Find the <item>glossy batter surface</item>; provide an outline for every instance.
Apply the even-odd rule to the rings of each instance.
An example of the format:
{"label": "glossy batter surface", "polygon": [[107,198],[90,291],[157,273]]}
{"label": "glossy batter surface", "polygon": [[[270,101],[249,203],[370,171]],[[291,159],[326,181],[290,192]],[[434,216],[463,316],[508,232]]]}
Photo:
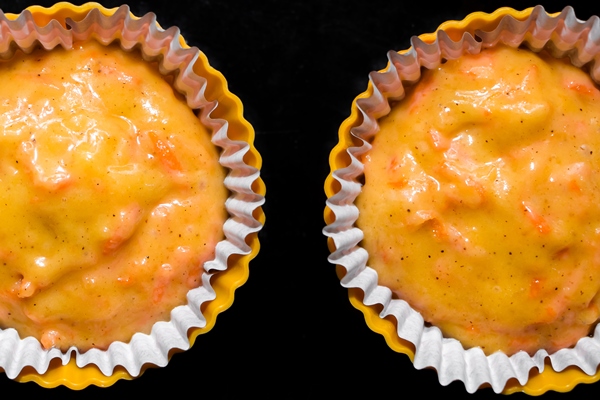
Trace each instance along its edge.
{"label": "glossy batter surface", "polygon": [[600,93],[587,74],[564,61],[525,51],[500,47],[443,64],[437,70],[426,71],[421,79],[380,123],[381,129],[374,139],[372,149],[365,157],[365,185],[356,203],[361,211],[357,224],[364,232],[363,245],[369,253],[369,266],[377,270],[381,285],[390,287],[398,298],[405,299],[427,322],[439,327],[445,335],[459,339],[466,348],[480,345],[487,354],[500,350],[512,354],[520,350],[532,353],[541,348],[550,352],[574,345],[579,338],[589,334],[599,317],[600,287]]}
{"label": "glossy batter surface", "polygon": [[128,341],[135,332],[149,333],[154,322],[169,319],[171,309],[186,302],[186,292],[201,284],[202,263],[214,256],[215,245],[223,236],[222,227],[226,217],[224,206],[227,195],[223,182],[225,174],[218,162],[218,152],[210,140],[210,135],[165,78],[136,53],[128,54],[116,47],[106,47],[90,42],[70,50],[36,51],[29,55],[19,53],[10,61],[0,64],[0,323],[1,328],[15,327],[21,336],[35,336],[46,347],[106,348],[113,340]]}

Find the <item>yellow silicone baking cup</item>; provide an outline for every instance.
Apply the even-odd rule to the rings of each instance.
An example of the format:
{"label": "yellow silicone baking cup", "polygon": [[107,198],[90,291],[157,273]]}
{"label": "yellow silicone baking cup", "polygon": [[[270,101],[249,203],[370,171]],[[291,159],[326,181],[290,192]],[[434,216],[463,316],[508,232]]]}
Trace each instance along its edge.
{"label": "yellow silicone baking cup", "polygon": [[[548,391],[567,392],[573,389],[579,383],[593,383],[600,380],[600,369],[593,375],[588,375],[576,367],[571,367],[559,372],[554,371],[547,361],[543,372],[531,371],[529,379],[525,385],[520,385],[515,378],[508,381],[502,393],[509,394],[520,392],[535,396],[540,395]],[[525,20],[531,15],[533,7],[520,11],[507,7],[503,7],[491,13],[475,12],[470,14],[460,21],[447,21],[441,24],[435,32],[419,35],[420,39],[427,43],[435,42],[438,31],[444,31],[453,41],[458,41],[466,31],[472,34],[477,30],[490,30],[498,26],[498,21],[508,15],[518,20]],[[359,125],[362,120],[362,116],[357,106],[357,100],[370,97],[373,93],[373,86],[369,80],[367,90],[356,97],[351,106],[351,115],[341,125],[338,132],[339,142],[332,150],[329,157],[330,173],[326,179],[324,187],[327,198],[330,198],[341,190],[339,184],[333,177],[333,171],[347,167],[350,161],[346,149],[356,144],[350,133],[351,128]],[[376,306],[368,306],[363,303],[363,290],[355,288],[349,288],[348,293],[351,304],[364,314],[365,320],[370,329],[384,336],[386,342],[394,351],[405,354],[414,362],[415,348],[413,344],[397,336],[396,322],[392,319],[382,319]],[[324,218],[327,225],[335,221],[335,216],[331,209],[326,207],[324,213]],[[337,274],[340,279],[345,275],[345,269],[341,266],[337,266]],[[335,245],[332,238],[328,238],[328,245],[331,252],[335,251]],[[408,49],[399,53],[407,53]]]}
{"label": "yellow silicone baking cup", "polygon": [[[244,157],[245,164],[260,170],[262,163],[261,157],[254,145],[255,133],[253,127],[243,118],[243,107],[240,99],[229,91],[225,77],[210,65],[205,55],[201,51],[193,67],[194,72],[207,80],[205,98],[209,101],[217,101],[219,105],[210,115],[214,118],[221,118],[228,121],[228,136],[233,140],[238,140],[249,144],[249,150]],[[249,254],[229,257],[227,269],[212,276],[211,285],[216,294],[215,299],[202,305],[202,312],[207,324],[202,328],[192,328],[188,334],[191,347],[198,335],[206,333],[213,328],[218,314],[228,309],[233,303],[235,290],[247,281],[249,274],[249,262],[256,257],[260,247],[256,231],[246,236],[246,243],[251,249]],[[111,376],[105,376],[96,365],[92,364],[82,367],[76,365],[73,357],[68,364],[62,365],[59,358],[52,360],[47,371],[42,374],[38,373],[31,367],[24,368],[15,380],[21,382],[32,381],[47,388],[63,385],[71,389],[79,390],[91,385],[102,387],[110,386],[120,379],[135,379],[124,368],[117,366]],[[60,2],[48,8],[33,6],[27,7],[37,25],[44,26],[52,20],[56,20],[64,26],[67,18],[77,21],[82,20],[92,9],[98,9],[103,15],[111,16],[118,8],[108,9],[97,3],[92,2],[79,6],[64,2]],[[264,196],[266,191],[264,183],[260,177],[254,181],[252,188],[257,195]],[[261,207],[256,207],[253,217],[263,225],[266,217]],[[189,48],[181,34],[178,40],[182,47]],[[5,14],[10,19],[17,19],[17,14]],[[145,365],[140,372],[140,376],[146,368],[156,367],[152,365]],[[179,351],[171,351],[170,356]],[[139,18],[131,14],[131,18]]]}

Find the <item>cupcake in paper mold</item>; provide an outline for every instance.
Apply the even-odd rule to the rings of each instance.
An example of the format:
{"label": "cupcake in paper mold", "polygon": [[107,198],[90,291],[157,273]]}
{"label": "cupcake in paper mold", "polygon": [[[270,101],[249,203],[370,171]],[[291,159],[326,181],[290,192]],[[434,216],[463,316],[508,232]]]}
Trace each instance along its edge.
{"label": "cupcake in paper mold", "polygon": [[2,107],[2,161],[3,225],[0,229],[2,263],[0,313],[0,366],[9,378],[24,381],[33,380],[46,387],[62,384],[75,388],[112,385],[117,379],[137,377],[147,365],[164,366],[172,353],[188,349],[198,335],[211,330],[217,315],[231,305],[234,291],[248,279],[248,263],[259,251],[257,235],[265,219],[262,210],[265,189],[259,174],[261,159],[253,145],[254,129],[243,119],[241,101],[229,92],[224,77],[211,67],[202,52],[187,45],[176,27],[161,29],[152,13],[136,18],[125,5],[111,10],[94,3],[77,6],[61,2],[50,8],[30,7],[18,15],[0,14],[0,78],[3,82]]}
{"label": "cupcake in paper mold", "polygon": [[597,382],[600,341],[596,332],[600,309],[600,276],[598,272],[600,209],[598,114],[600,101],[598,59],[599,54],[598,18],[579,21],[571,7],[552,15],[539,6],[521,12],[505,7],[491,14],[473,13],[461,21],[444,22],[435,33],[413,38],[410,50],[388,53],[388,68],[370,74],[368,89],[353,101],[351,116],[340,126],[339,142],[330,155],[331,172],[325,184],[327,199],[325,232],[331,249],[330,262],[337,265],[342,285],[348,288],[351,302],[364,313],[370,328],[384,335],[391,348],[409,355],[416,368],[435,368],[443,385],[460,379],[469,393],[490,385],[495,392],[540,394],[548,390],[567,391],[580,382]]}

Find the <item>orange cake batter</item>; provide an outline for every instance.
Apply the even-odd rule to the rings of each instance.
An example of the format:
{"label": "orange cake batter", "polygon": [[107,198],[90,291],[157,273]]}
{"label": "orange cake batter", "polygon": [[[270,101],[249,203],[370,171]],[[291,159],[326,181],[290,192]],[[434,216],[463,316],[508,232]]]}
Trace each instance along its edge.
{"label": "orange cake batter", "polygon": [[218,151],[210,140],[210,135],[155,65],[145,62],[140,55],[90,42],[68,51],[58,48],[51,51],[37,50],[28,55],[18,52],[12,60],[0,63],[0,261],[0,328],[16,328],[21,337],[34,336],[46,347],[106,348],[114,340],[128,341],[135,332],[149,333],[155,321],[170,319],[172,308],[186,303],[186,294],[192,288],[200,286],[204,261],[213,258],[216,243],[224,237],[222,227],[227,215],[224,206],[228,193],[223,184],[225,172],[218,162]]}
{"label": "orange cake batter", "polygon": [[479,345],[487,354],[500,350],[510,355],[521,350],[532,354],[540,348],[551,352],[574,345],[578,339],[589,334],[599,318],[600,260],[600,92],[587,73],[565,61],[541,54],[499,46],[476,55],[467,55],[424,72],[422,78],[380,123],[380,129],[372,143],[372,149],[363,157],[365,184],[356,202],[360,212],[357,224],[364,233],[363,247],[369,252],[369,265],[378,272],[379,284],[391,288],[396,298],[404,299],[424,316],[425,321],[440,328],[445,336],[458,339],[467,348]]}

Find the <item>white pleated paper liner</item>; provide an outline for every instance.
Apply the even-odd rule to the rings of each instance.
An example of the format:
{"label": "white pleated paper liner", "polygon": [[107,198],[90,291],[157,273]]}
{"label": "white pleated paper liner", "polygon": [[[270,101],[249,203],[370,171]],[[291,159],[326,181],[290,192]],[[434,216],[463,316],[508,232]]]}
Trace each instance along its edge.
{"label": "white pleated paper liner", "polygon": [[224,183],[231,193],[225,205],[230,216],[224,225],[225,239],[217,244],[214,259],[205,263],[201,286],[188,292],[188,303],[172,310],[170,322],[155,322],[150,334],[136,333],[129,343],[113,342],[107,350],[92,349],[82,353],[74,347],[62,353],[59,349],[44,350],[37,339],[30,337],[22,339],[14,329],[0,330],[0,366],[11,379],[17,377],[24,367],[31,366],[41,375],[46,372],[52,359],[60,358],[65,366],[73,356],[79,368],[94,363],[104,375],[110,376],[116,366],[123,366],[131,376],[137,376],[145,364],[163,366],[167,364],[170,352],[175,349],[186,350],[190,347],[188,332],[190,328],[204,328],[207,322],[201,311],[201,305],[214,299],[216,295],[210,283],[212,274],[228,269],[228,258],[233,255],[249,255],[252,250],[246,242],[248,236],[259,231],[263,225],[252,215],[264,202],[264,197],[253,190],[253,184],[259,177],[259,170],[243,161],[251,147],[249,143],[231,139],[228,135],[228,120],[211,118],[211,113],[220,106],[217,101],[207,101],[204,95],[207,87],[207,80],[193,72],[193,66],[200,54],[198,49],[185,47],[180,42],[180,31],[175,26],[165,30],[158,25],[155,15],[150,13],[140,18],[133,17],[127,5],[118,8],[112,15],[106,16],[98,8],[92,9],[82,21],[66,20],[66,28],[54,19],[47,26],[37,26],[29,10],[25,10],[13,21],[0,12],[0,58],[9,59],[18,48],[29,54],[39,44],[49,51],[58,45],[70,49],[74,41],[96,40],[106,45],[117,40],[123,49],[128,50],[139,47],[145,60],[158,62],[160,73],[174,75],[174,87],[184,95],[190,108],[196,110],[201,121],[212,133],[212,142],[221,149],[220,164],[229,171]]}
{"label": "white pleated paper liner", "polygon": [[346,149],[350,162],[347,167],[332,171],[332,178],[339,183],[340,190],[329,198],[326,204],[336,219],[324,228],[324,234],[332,240],[335,247],[329,258],[330,263],[341,266],[347,271],[340,284],[347,288],[360,288],[364,293],[364,304],[368,306],[378,304],[384,306],[379,317],[394,316],[397,321],[397,335],[415,345],[414,366],[419,369],[431,367],[437,370],[440,383],[446,385],[455,380],[461,380],[469,393],[475,392],[481,385],[489,384],[497,394],[504,389],[508,380],[514,378],[522,385],[527,383],[531,369],[536,368],[541,372],[548,357],[554,371],[561,371],[570,366],[576,366],[589,375],[595,374],[600,361],[600,327],[596,327],[593,336],[580,339],[574,348],[563,349],[553,354],[540,350],[532,356],[522,351],[509,357],[501,351],[488,356],[479,348],[464,349],[457,340],[443,337],[439,328],[426,326],[422,316],[403,300],[393,299],[391,290],[378,285],[377,272],[368,266],[369,254],[359,246],[364,234],[355,224],[359,211],[353,203],[361,190],[360,178],[364,172],[360,157],[370,149],[369,141],[378,133],[378,119],[390,113],[390,101],[398,101],[404,97],[404,86],[420,80],[421,68],[435,69],[444,60],[456,59],[467,53],[476,54],[483,49],[502,43],[512,47],[524,46],[534,51],[546,50],[557,58],[568,57],[576,67],[585,66],[596,83],[600,82],[600,23],[597,16],[585,21],[577,20],[573,8],[567,7],[559,14],[550,16],[541,5],[532,9],[528,19],[520,21],[509,15],[504,16],[493,30],[466,32],[455,42],[444,30],[437,31],[435,42],[427,43],[417,37],[411,39],[411,48],[406,53],[388,52],[388,67],[383,71],[370,73],[369,78],[373,88],[373,95],[355,100],[360,118],[350,132],[358,145]]}

